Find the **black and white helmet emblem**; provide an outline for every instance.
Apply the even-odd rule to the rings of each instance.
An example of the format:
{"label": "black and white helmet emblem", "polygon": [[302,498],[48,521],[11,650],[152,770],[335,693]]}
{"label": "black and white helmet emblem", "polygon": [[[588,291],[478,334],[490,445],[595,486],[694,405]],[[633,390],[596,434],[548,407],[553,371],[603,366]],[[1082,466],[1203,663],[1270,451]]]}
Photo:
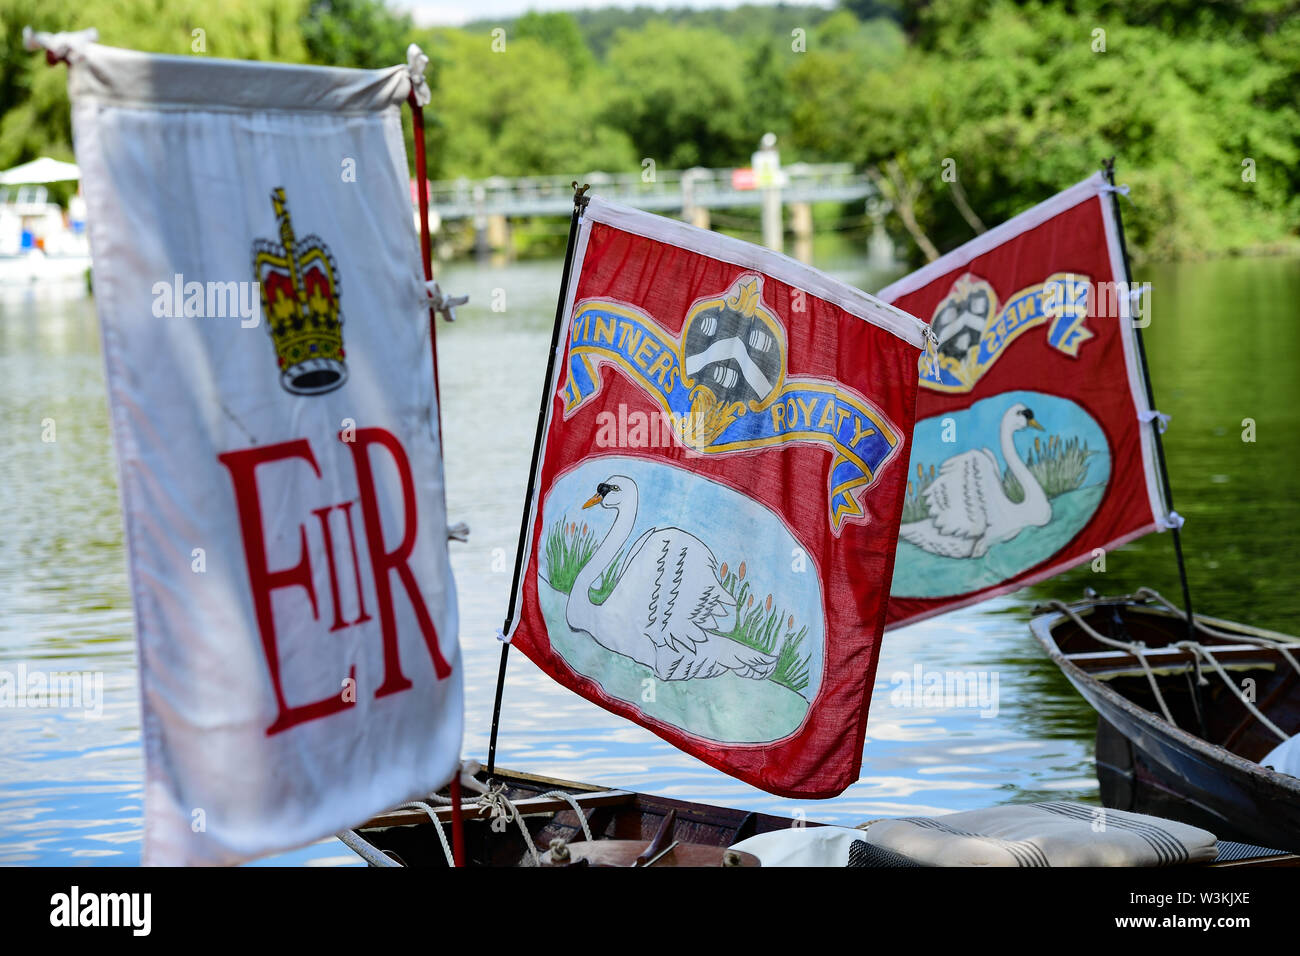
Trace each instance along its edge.
{"label": "black and white helmet emblem", "polygon": [[931,325],[938,338],[937,348],[940,354],[962,361],[979,343],[988,320],[992,302],[989,289],[982,283],[964,293],[958,286],[941,304],[932,321]]}
{"label": "black and white helmet emblem", "polygon": [[685,372],[697,385],[709,389],[721,405],[737,402],[751,402],[760,404],[772,395],[780,383],[783,365],[781,344],[770,319],[758,307],[758,289],[747,289],[696,315],[687,327],[682,345]]}

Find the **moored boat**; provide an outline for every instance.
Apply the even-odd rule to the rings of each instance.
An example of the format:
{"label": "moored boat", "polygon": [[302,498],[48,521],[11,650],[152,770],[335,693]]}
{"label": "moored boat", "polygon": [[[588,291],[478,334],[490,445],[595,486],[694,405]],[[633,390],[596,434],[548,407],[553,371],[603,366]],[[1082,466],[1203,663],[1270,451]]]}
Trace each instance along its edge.
{"label": "moored boat", "polygon": [[[774,815],[684,801],[498,768],[490,779],[480,770],[462,778],[468,791],[479,791],[464,807],[466,862],[468,866],[515,866],[560,865],[570,862],[630,866],[738,866],[758,864],[750,855],[727,849],[747,837],[795,826],[817,827],[823,825]],[[344,842],[373,866],[450,866],[452,806],[448,797],[435,795],[430,802],[408,804],[370,819],[351,834],[343,834]]]}
{"label": "moored boat", "polygon": [[1098,713],[1096,765],[1104,806],[1175,819],[1207,829],[1223,838],[1300,852],[1300,779],[1259,763],[1284,739],[1300,731],[1300,639],[1234,622],[1197,615],[1190,634],[1185,614],[1152,590],[1142,589],[1129,596],[1044,605],[1031,624],[1032,631],[1067,678]]}
{"label": "moored boat", "polygon": [[[464,820],[465,864],[472,867],[595,866],[722,867],[761,865],[745,848],[756,849],[752,836],[838,828],[825,823],[687,801],[498,768],[492,778],[471,763],[461,779],[466,798],[461,808]],[[448,867],[453,859],[453,806],[446,791],[389,811],[338,837],[372,867]],[[882,867],[934,865],[868,843],[865,833],[858,849],[839,863],[829,863],[811,833],[800,854],[798,842],[785,841],[786,858],[771,865]],[[1300,855],[1220,838],[1213,860],[1189,865],[1215,866],[1297,866]],[[953,835],[956,842],[972,833]],[[1004,847],[1006,840],[990,841]]]}

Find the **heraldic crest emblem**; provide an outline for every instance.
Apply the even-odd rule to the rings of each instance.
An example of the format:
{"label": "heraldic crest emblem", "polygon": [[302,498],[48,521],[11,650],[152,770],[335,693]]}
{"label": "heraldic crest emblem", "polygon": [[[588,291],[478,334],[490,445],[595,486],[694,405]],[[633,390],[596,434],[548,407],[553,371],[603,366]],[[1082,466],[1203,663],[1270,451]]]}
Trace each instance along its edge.
{"label": "heraldic crest emblem", "polygon": [[790,375],[785,328],[774,309],[765,303],[763,275],[744,272],[724,290],[698,299],[687,310],[680,336],[673,335],[651,315],[631,303],[603,297],[578,301],[570,327],[566,377],[561,388],[566,420],[600,392],[600,366],[609,365],[638,385],[671,424],[671,431],[684,447],[701,454],[755,453],[791,442],[819,444],[832,453],[827,479],[830,521],[837,535],[845,520],[866,520],[862,496],[903,442],[901,431],[859,392],[831,379]]}
{"label": "heraldic crest emblem", "polygon": [[314,234],[299,240],[295,237],[284,188],[279,186],[270,194],[279,229],[280,242],[258,239],[253,242],[253,271],[261,291],[261,303],[276,354],[282,387],[296,395],[319,395],[338,389],[348,379],[343,344],[338,269],[328,246]]}

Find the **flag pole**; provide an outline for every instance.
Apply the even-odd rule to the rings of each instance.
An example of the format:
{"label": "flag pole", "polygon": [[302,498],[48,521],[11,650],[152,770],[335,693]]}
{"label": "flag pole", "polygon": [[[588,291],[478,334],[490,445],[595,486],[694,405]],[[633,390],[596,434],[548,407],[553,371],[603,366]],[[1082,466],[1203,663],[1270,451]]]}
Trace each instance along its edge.
{"label": "flag pole", "polygon": [[[423,112],[413,89],[408,96],[408,103],[411,108],[415,157],[418,209],[420,222],[421,262],[426,283],[432,282],[431,239],[429,220],[428,184],[426,161],[426,149]],[[436,339],[437,311],[431,303],[429,310],[431,325],[431,346],[433,362],[433,377],[437,407],[439,440],[442,444],[442,426],[437,344]]]}
{"label": "flag pole", "polygon": [[[589,187],[586,183],[581,186],[573,181],[574,199],[558,298],[535,436],[534,449],[524,504],[510,599],[502,631],[503,637],[509,630],[514,618],[531,508],[540,462],[540,449],[549,405],[552,399],[550,384],[556,360],[576,245],[579,221],[589,201],[585,194]],[[493,775],[504,686],[510,649],[508,641],[503,640],[500,654],[486,771],[489,778]]]}
{"label": "flag pole", "polygon": [[[417,196],[420,226],[421,262],[426,284],[432,282],[432,248],[429,224],[429,211],[425,132],[422,109],[413,88],[408,97],[408,104],[411,108],[416,172]],[[465,867],[465,849],[460,778],[461,769],[458,764],[450,784],[452,819],[453,864],[457,867]],[[437,342],[437,309],[432,303],[429,309],[433,380],[437,410],[438,435],[440,450],[443,446],[443,436]]]}
{"label": "flag pole", "polygon": [[[1125,270],[1126,287],[1130,294],[1134,287],[1123,225],[1118,191],[1114,190],[1115,182],[1114,170],[1115,156],[1102,160],[1104,175],[1112,188],[1111,195],[1119,243]],[[1189,639],[1194,639],[1194,623],[1192,603],[1179,526],[1171,526],[1187,622]],[[1159,418],[1153,417],[1149,424],[1152,429],[1162,483],[1165,502],[1172,514],[1174,508],[1171,483],[1163,446]],[[1149,408],[1154,412],[1156,405],[1141,327],[1134,324],[1137,351],[1142,371]]]}

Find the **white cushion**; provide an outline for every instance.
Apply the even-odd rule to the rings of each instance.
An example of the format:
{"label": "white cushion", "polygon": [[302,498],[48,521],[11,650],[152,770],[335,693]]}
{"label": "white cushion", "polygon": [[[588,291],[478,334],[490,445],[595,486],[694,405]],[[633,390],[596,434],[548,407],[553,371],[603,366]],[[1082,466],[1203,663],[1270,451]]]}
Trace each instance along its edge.
{"label": "white cushion", "polygon": [[865,832],[866,841],[924,864],[939,866],[1153,866],[1212,861],[1217,855],[1217,838],[1207,831],[1178,822],[1145,815],[1069,802],[1009,805],[930,818],[887,819],[874,822]]}
{"label": "white cushion", "polygon": [[825,826],[821,827],[798,827],[761,834],[739,842],[732,848],[757,855],[763,867],[811,866],[816,867],[843,867],[848,865],[851,845],[856,841],[865,841],[865,830]]}

